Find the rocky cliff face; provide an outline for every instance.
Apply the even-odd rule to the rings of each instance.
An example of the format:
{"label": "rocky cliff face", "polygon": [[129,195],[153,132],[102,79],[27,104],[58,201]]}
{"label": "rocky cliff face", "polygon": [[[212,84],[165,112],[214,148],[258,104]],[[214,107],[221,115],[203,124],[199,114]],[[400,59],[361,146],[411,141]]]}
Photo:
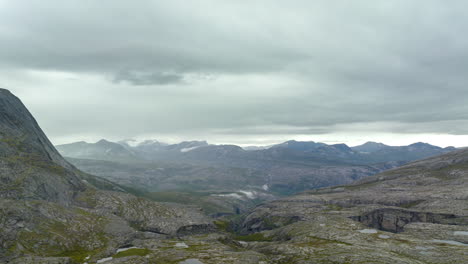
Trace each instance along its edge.
{"label": "rocky cliff face", "polygon": [[19,99],[8,91],[0,88],[0,197],[12,199],[39,199],[56,202],[63,204],[70,204],[77,193],[85,189],[85,185],[78,176],[75,168],[61,157],[40,128],[36,121]]}
{"label": "rocky cliff face", "polygon": [[[64,160],[60,154],[59,154],[43,132],[34,118],[20,100],[9,91],[5,89],[0,89],[0,129],[3,143],[7,143],[8,149],[11,153],[25,152],[39,155],[65,168],[72,168],[69,163]],[[14,138],[22,140],[15,145]],[[2,152],[5,152],[5,146],[2,147]],[[13,138],[11,142],[9,138]]]}

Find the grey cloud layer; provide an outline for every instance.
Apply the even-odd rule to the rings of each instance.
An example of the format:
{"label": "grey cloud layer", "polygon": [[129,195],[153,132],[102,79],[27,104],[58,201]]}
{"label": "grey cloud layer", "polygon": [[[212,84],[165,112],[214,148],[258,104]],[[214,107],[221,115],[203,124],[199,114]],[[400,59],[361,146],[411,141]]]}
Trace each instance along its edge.
{"label": "grey cloud layer", "polygon": [[[468,107],[467,99],[468,38],[465,33],[468,26],[468,3],[464,1],[246,1],[184,1],[180,0],[164,1],[51,1],[0,1],[0,70],[4,75],[0,82],[24,85],[23,92],[53,135],[89,133],[128,136],[139,133],[210,134],[320,134],[346,130],[386,131],[398,133],[432,133],[467,134]],[[67,103],[44,106],[27,89],[48,89]],[[65,72],[73,75],[74,80],[46,75],[41,76],[40,72]],[[13,80],[30,74],[31,70],[40,74],[29,77],[31,82]],[[91,93],[93,100],[84,102],[78,98]],[[11,71],[17,72],[17,77],[4,76]],[[44,88],[54,84],[61,89]],[[36,84],[41,79],[44,86]]]}

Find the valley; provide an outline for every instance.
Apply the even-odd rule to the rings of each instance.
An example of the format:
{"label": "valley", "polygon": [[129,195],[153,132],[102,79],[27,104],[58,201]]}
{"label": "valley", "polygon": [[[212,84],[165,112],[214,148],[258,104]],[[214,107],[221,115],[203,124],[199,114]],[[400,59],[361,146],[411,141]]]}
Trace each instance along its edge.
{"label": "valley", "polygon": [[442,148],[422,143],[417,143],[407,146],[395,147],[372,142],[351,148],[343,144],[329,145],[323,143],[290,141],[257,150],[246,150],[234,145],[212,145],[204,141],[189,141],[171,145],[154,140],[146,140],[132,146],[125,141],[111,142],[103,139],[95,143],[79,142],[57,146],[58,150],[74,165],[81,170],[133,189],[146,197],[162,202],[186,202],[204,208],[208,214],[217,215],[239,214],[244,212],[261,202],[268,201],[307,190],[349,183],[399,166],[411,161],[451,151],[455,148]]}

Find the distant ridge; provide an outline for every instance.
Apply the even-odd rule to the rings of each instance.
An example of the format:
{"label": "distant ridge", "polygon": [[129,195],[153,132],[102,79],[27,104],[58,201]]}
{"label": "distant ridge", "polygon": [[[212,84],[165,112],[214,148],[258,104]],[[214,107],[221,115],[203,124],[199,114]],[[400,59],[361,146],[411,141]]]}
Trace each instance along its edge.
{"label": "distant ridge", "polygon": [[[219,162],[223,159],[229,159],[233,155],[237,158],[249,159],[264,158],[287,159],[320,159],[357,164],[370,164],[386,162],[408,162],[452,151],[457,148],[451,147],[443,148],[425,143],[419,142],[404,146],[392,146],[370,141],[358,146],[350,147],[344,143],[329,145],[324,143],[311,141],[299,141],[291,140],[275,145],[264,147],[253,146],[241,148],[234,145],[212,145],[205,141],[186,141],[175,144],[168,144],[153,140],[142,141],[137,144],[130,144],[126,141],[113,142],[102,140],[95,143],[88,143],[78,142],[55,146],[65,156],[73,158],[98,159],[106,160],[131,159],[176,161],[190,161]],[[226,149],[221,158],[216,156],[216,161],[212,160],[210,151],[215,152],[222,148]],[[232,153],[233,147],[237,150]],[[231,146],[229,151],[227,146]]]}
{"label": "distant ridge", "polygon": [[[117,143],[105,141],[94,143],[75,143],[56,146],[60,152],[78,167],[87,172],[98,175],[119,183],[139,187],[145,190],[156,190],[160,191],[189,188],[191,190],[217,190],[228,187],[227,191],[237,191],[241,189],[255,189],[277,194],[290,194],[309,189],[348,183],[399,166],[408,162],[448,152],[454,149],[446,149],[422,143],[416,143],[409,146],[395,147],[373,142],[369,142],[361,146],[351,147],[345,144],[328,144],[310,141],[305,142],[292,140],[265,148],[246,149],[235,145],[214,145],[204,141],[186,141],[176,144],[163,144],[156,140],[149,140],[129,145],[127,141]],[[112,165],[99,160],[119,163]]]}

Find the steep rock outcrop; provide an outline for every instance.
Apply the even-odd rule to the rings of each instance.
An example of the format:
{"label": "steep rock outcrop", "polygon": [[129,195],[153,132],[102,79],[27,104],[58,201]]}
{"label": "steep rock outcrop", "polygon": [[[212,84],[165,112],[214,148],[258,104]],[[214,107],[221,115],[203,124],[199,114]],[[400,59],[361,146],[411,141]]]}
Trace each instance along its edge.
{"label": "steep rock outcrop", "polygon": [[75,168],[65,160],[61,156],[50,142],[33,117],[20,100],[7,90],[0,88],[0,198],[17,199],[39,199],[56,202],[63,204],[70,204],[77,193],[84,190],[86,186],[79,177]]}

